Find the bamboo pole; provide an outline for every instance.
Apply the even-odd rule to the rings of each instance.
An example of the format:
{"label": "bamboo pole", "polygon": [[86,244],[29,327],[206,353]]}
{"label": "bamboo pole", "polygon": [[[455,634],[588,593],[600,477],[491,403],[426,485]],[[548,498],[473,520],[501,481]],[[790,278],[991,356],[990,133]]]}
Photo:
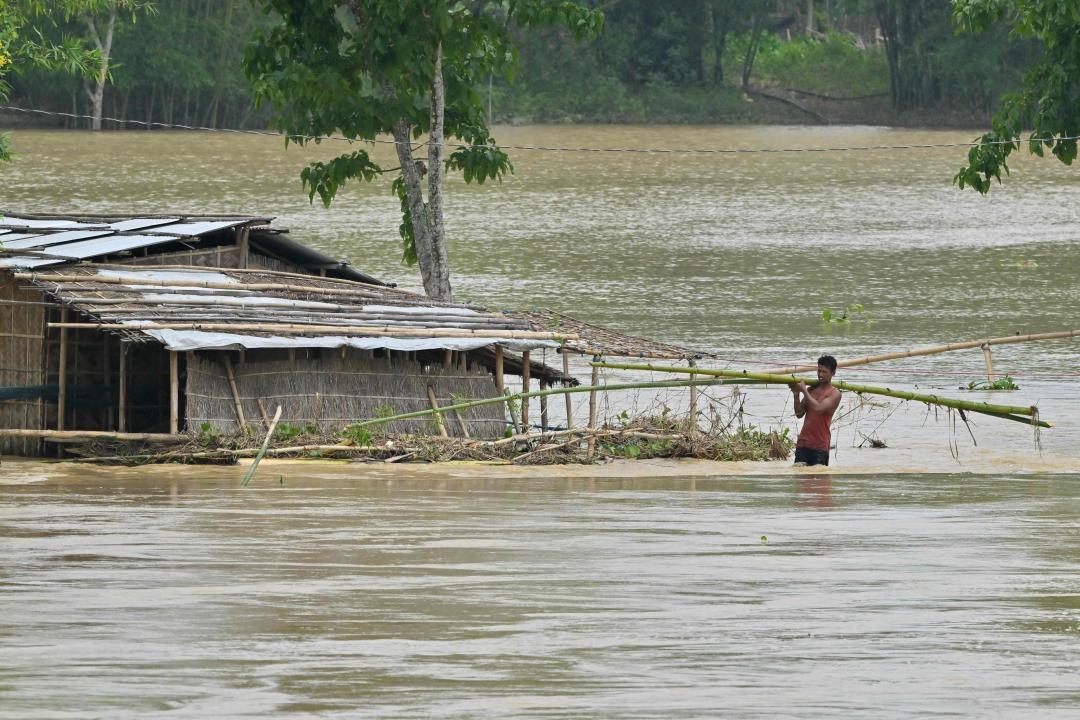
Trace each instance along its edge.
{"label": "bamboo pole", "polygon": [[993,366],[992,356],[989,344],[984,344],[981,346],[985,364],[986,367],[987,379],[988,383],[994,383],[996,379],[995,376]]}
{"label": "bamboo pole", "polygon": [[[589,395],[589,410],[588,429],[593,432],[596,429],[597,415],[597,391],[596,389],[599,384],[599,368],[594,364],[592,371],[591,380],[592,390]],[[593,457],[596,445],[595,436],[589,437],[587,452],[589,458]]]}
{"label": "bamboo pole", "polygon": [[[566,410],[566,429],[573,429],[572,406],[572,401],[570,395],[564,395]],[[568,355],[565,345],[561,350],[563,370],[564,376],[569,377],[569,366]]]}
{"label": "bamboo pole", "polygon": [[440,436],[445,437],[449,437],[442,416],[439,412],[440,408],[438,404],[436,396],[433,387],[429,384],[427,387],[427,393],[432,410],[435,412],[435,417],[437,426]]}
{"label": "bamboo pole", "polygon": [[409,337],[463,337],[551,340],[577,339],[577,335],[569,335],[535,331],[459,328],[454,329],[375,326],[355,326],[315,324],[215,323],[169,323],[147,322],[117,323],[62,323],[49,323],[50,328],[60,328],[104,330],[158,330],[162,329],[237,332],[270,332],[282,334],[332,333],[342,335],[363,335]]}
{"label": "bamboo pole", "polygon": [[270,428],[271,420],[266,408],[264,401],[261,397],[256,397],[256,402],[263,420],[265,427]]}
{"label": "bamboo pole", "polygon": [[[531,398],[565,394],[602,392],[619,390],[686,387],[693,384],[701,387],[740,384],[754,384],[760,381],[728,379],[724,378],[709,380],[687,380],[655,381],[619,384],[611,384],[600,386],[582,386],[550,389],[542,391],[533,391],[528,394]],[[500,397],[475,400],[457,404],[439,407],[428,410],[417,411],[353,423],[350,427],[363,427],[379,425],[394,421],[431,415],[520,399],[525,393],[517,393]]]}
{"label": "bamboo pole", "polygon": [[178,353],[173,351],[169,351],[169,361],[170,383],[169,397],[170,399],[169,422],[170,433],[174,434],[178,433],[179,397],[179,382]]}
{"label": "bamboo pole", "polygon": [[[547,432],[549,426],[548,407],[547,396],[542,394],[539,398],[540,407],[541,427],[541,432]],[[548,389],[546,381],[542,380],[539,382],[541,391]]]}
{"label": "bamboo pole", "polygon": [[120,344],[119,367],[119,374],[118,425],[118,429],[121,433],[126,431],[127,427],[127,358],[129,343],[122,341]]}
{"label": "bamboo pole", "polygon": [[247,487],[251,479],[254,475],[261,460],[266,453],[276,427],[282,413],[282,406],[278,404],[274,417],[265,437],[259,452],[255,457],[250,468],[243,478],[242,486]]}
{"label": "bamboo pole", "polygon": [[[690,394],[690,400],[689,417],[690,421],[689,428],[689,432],[692,436],[696,434],[697,426],[697,387],[692,385],[689,390]],[[695,367],[695,359],[689,359],[689,367]]]}
{"label": "bamboo pole", "polygon": [[494,350],[495,354],[495,381],[496,389],[501,396],[505,390],[504,379],[504,351],[502,345],[496,345]]}
{"label": "bamboo pole", "polygon": [[105,384],[109,387],[109,402],[106,409],[105,416],[105,428],[108,430],[114,430],[118,429],[113,425],[115,420],[112,401],[111,357],[108,339],[106,336],[103,345],[103,371]]}
{"label": "bamboo pole", "polygon": [[[1011,344],[1080,337],[1080,330],[1058,331],[1038,334],[1018,335],[955,343],[862,357],[837,362],[838,367],[850,367],[898,359],[931,355],[966,349],[979,348],[983,346]],[[801,365],[770,371],[774,374],[781,375],[814,370],[817,365]]]}
{"label": "bamboo pole", "polygon": [[530,377],[531,369],[530,354],[528,350],[522,353],[522,388],[521,411],[521,425],[524,432],[528,433],[530,429],[528,395],[530,387]]}
{"label": "bamboo pole", "polygon": [[228,354],[223,354],[222,359],[225,366],[228,381],[240,430],[243,431],[246,427],[246,421],[243,410],[241,398],[239,393],[232,362]]}
{"label": "bamboo pole", "polygon": [[[469,309],[465,306],[426,299],[411,293],[382,286],[366,286],[373,288],[349,287],[343,288],[271,283],[250,283],[236,282],[230,283],[206,281],[178,280],[159,280],[136,275],[109,277],[97,275],[81,275],[47,274],[28,272],[13,273],[15,279],[43,283],[56,283],[105,284],[122,286],[109,292],[142,292],[130,286],[179,287],[189,287],[231,290],[270,290],[327,295],[351,296],[372,299],[385,299],[392,296],[415,301],[423,301],[424,306],[434,306]],[[338,284],[361,285],[355,281],[335,280],[327,278],[326,284]],[[269,272],[259,269],[254,272]],[[225,269],[232,273],[236,269]],[[186,265],[179,268],[190,269]]]}
{"label": "bamboo pole", "polygon": [[18,437],[42,439],[48,442],[83,442],[95,440],[135,441],[156,442],[172,442],[184,440],[188,436],[181,434],[151,433],[135,433],[100,431],[71,430],[67,431],[51,430],[15,429],[0,429],[0,437]]}
{"label": "bamboo pole", "polygon": [[[856,384],[833,380],[832,384],[839,389],[858,393],[879,395],[998,416],[1005,415],[1015,415],[1033,417],[1032,424],[1036,424],[1037,410],[1036,406],[1011,406],[964,400]],[[803,382],[809,385],[817,384],[815,379],[801,378],[791,374],[781,375],[740,371],[696,368],[684,368],[646,364],[633,364],[592,362],[594,369],[601,367],[616,369],[674,373],[689,373],[695,375],[748,379],[773,384],[789,384],[795,382]],[[1047,424],[1039,426],[1051,427]]]}
{"label": "bamboo pole", "polygon": [[[68,335],[67,328],[60,328],[60,340],[58,374],[58,396],[57,419],[57,430],[64,432],[67,401],[67,368],[68,346]],[[68,309],[64,308],[61,312],[62,321],[66,321],[68,314]]]}

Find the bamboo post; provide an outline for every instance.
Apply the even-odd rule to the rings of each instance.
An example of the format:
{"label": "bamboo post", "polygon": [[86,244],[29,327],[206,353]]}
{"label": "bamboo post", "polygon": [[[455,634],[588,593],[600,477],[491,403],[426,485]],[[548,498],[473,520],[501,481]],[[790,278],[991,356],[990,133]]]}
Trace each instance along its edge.
{"label": "bamboo post", "polygon": [[989,383],[994,383],[996,379],[993,367],[992,356],[989,341],[981,346],[987,373],[987,379]]}
{"label": "bamboo post", "polygon": [[502,395],[505,389],[504,382],[504,351],[502,346],[496,344],[495,349],[495,382],[498,393]]}
{"label": "bamboo post", "polygon": [[270,418],[263,400],[261,397],[256,397],[256,402],[258,407],[265,426],[269,428],[271,423],[271,419]]}
{"label": "bamboo post", "polygon": [[448,368],[453,366],[453,351],[449,349],[445,349],[444,354],[443,365]]}
{"label": "bamboo post", "polygon": [[[61,328],[60,335],[60,341],[58,375],[58,396],[57,419],[57,430],[64,431],[67,402],[67,368],[68,346],[68,333],[67,328]],[[68,311],[65,307],[61,312],[61,322],[67,322]]]}
{"label": "bamboo post", "polygon": [[169,425],[170,433],[174,434],[178,433],[179,408],[179,379],[178,356],[177,352],[169,351],[170,390],[169,391],[170,404],[169,415]]}
{"label": "bamboo post", "polygon": [[[448,437],[448,433],[441,413],[435,412],[435,418],[440,436],[444,437]],[[433,387],[429,384],[427,387],[427,393],[432,410],[438,411],[439,407]]]}
{"label": "bamboo post", "polygon": [[[698,391],[697,386],[691,384],[690,389],[689,428],[688,429],[691,436],[696,435],[697,425],[697,395]],[[689,368],[695,367],[695,360],[691,358],[689,361]],[[689,374],[690,379],[693,379],[693,375]]]}
{"label": "bamboo post", "polygon": [[248,266],[248,258],[250,250],[250,245],[249,240],[250,230],[246,225],[237,229],[237,244],[239,251],[238,267],[245,270]]}
{"label": "bamboo post", "polygon": [[[566,429],[573,429],[572,406],[572,401],[570,395],[568,394],[564,395],[566,410]],[[569,377],[569,367],[568,354],[565,345],[561,350],[564,377],[565,376]]]}
{"label": "bamboo post", "polygon": [[[589,417],[588,426],[590,430],[596,430],[597,414],[597,393],[596,388],[599,383],[599,367],[594,365],[592,369],[591,382],[592,389],[589,395]],[[590,435],[588,442],[588,457],[591,458],[595,455],[596,441],[595,435]],[[599,361],[599,356],[595,356],[594,360]]]}
{"label": "bamboo post", "polygon": [[[540,405],[541,427],[542,433],[547,433],[549,425],[547,396],[542,394],[539,398]],[[540,382],[540,388],[541,392],[546,391],[548,388],[546,381],[542,380]]]}
{"label": "bamboo post", "polygon": [[[528,393],[530,388],[530,378],[531,368],[530,355],[529,351],[523,351],[522,356],[522,393]],[[528,397],[526,394],[521,401],[521,424],[523,432],[528,433],[530,428],[529,421],[529,406]]]}
{"label": "bamboo post", "polygon": [[454,413],[464,436],[467,439],[471,438],[469,427],[462,411],[458,410],[454,410]]}
{"label": "bamboo post", "polygon": [[225,366],[227,377],[240,430],[242,431],[246,429],[246,421],[239,392],[231,359],[227,354],[223,354],[223,362]]}
{"label": "bamboo post", "polygon": [[127,358],[129,343],[121,340],[120,346],[118,378],[119,389],[118,410],[118,431],[125,432],[127,428]]}

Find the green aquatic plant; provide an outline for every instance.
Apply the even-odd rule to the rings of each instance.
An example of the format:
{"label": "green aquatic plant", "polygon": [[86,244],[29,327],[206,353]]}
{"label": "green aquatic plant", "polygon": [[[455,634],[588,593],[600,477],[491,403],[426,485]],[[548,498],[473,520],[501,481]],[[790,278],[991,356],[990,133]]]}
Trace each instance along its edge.
{"label": "green aquatic plant", "polygon": [[994,381],[984,380],[972,381],[963,386],[958,387],[961,390],[976,391],[1010,391],[1019,390],[1020,386],[1016,384],[1013,377],[1006,375]]}
{"label": "green aquatic plant", "polygon": [[835,311],[830,307],[825,307],[822,312],[821,316],[823,321],[826,325],[850,325],[853,321],[871,324],[874,322],[874,317],[870,312],[866,311],[863,305],[855,302]]}

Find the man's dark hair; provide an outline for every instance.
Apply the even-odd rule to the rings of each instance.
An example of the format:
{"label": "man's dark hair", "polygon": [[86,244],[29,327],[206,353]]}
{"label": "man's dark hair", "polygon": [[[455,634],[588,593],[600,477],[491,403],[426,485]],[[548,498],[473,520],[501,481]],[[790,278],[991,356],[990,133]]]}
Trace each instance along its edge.
{"label": "man's dark hair", "polygon": [[823,355],[817,359],[817,365],[826,367],[830,372],[835,373],[837,368],[837,360],[832,355]]}

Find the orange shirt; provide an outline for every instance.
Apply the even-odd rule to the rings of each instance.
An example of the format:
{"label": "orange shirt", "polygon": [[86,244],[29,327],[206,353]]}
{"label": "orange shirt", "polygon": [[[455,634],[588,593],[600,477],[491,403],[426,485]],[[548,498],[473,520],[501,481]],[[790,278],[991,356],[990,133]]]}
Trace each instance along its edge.
{"label": "orange shirt", "polygon": [[[827,413],[822,413],[806,408],[803,425],[795,447],[819,450],[827,452],[831,449],[831,422],[835,409]],[[827,396],[827,391],[832,389],[831,387],[815,386],[808,390],[817,401]]]}

